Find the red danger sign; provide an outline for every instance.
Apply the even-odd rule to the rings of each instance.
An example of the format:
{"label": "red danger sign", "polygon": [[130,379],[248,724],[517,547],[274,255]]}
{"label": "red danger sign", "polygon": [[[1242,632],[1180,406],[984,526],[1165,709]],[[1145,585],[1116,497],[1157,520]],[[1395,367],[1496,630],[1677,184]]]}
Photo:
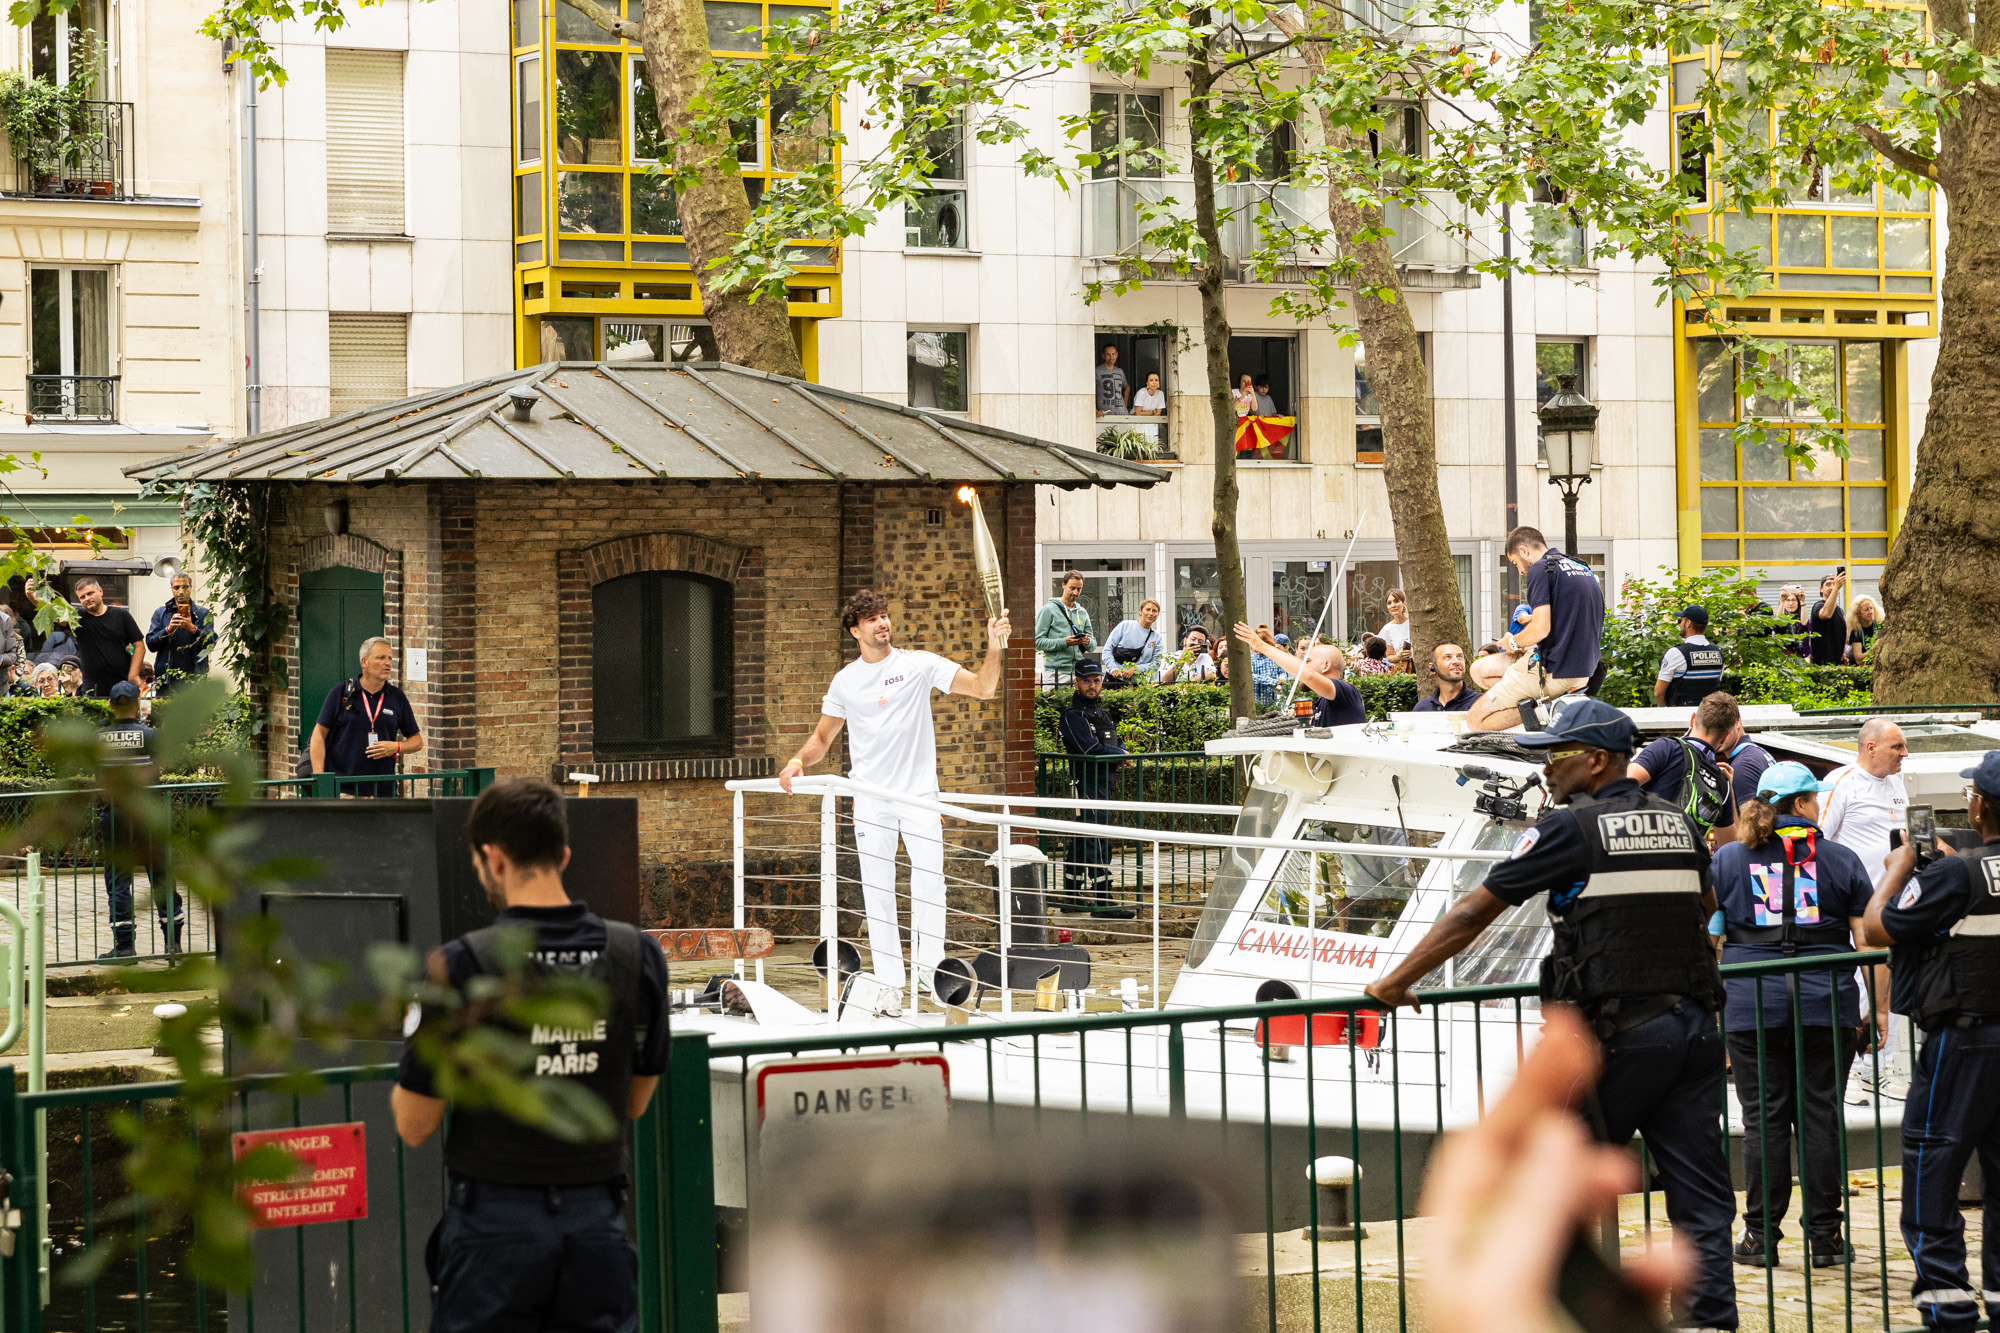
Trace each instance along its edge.
{"label": "red danger sign", "polygon": [[288,1151],[298,1162],[297,1175],[290,1181],[247,1184],[239,1191],[253,1211],[253,1224],[259,1229],[364,1219],[367,1215],[365,1128],[361,1122],[350,1123],[237,1133],[233,1137],[234,1157],[239,1160],[258,1147],[271,1143]]}

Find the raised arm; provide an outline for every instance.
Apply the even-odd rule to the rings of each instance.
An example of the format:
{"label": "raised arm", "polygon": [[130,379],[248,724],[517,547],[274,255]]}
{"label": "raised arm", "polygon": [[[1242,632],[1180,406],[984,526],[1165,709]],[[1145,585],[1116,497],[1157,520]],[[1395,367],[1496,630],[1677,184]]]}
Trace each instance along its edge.
{"label": "raised arm", "polygon": [[1322,698],[1333,698],[1335,694],[1334,682],[1322,673],[1306,664],[1304,659],[1273,643],[1267,643],[1256,635],[1254,629],[1242,621],[1233,626],[1236,638],[1254,653],[1262,655],[1272,660],[1288,673],[1296,677],[1301,684]]}
{"label": "raised arm", "polygon": [[1011,632],[1009,614],[1004,608],[999,616],[987,621],[988,643],[986,657],[977,673],[960,668],[952,681],[950,693],[967,695],[982,700],[990,700],[997,695],[1005,646]]}

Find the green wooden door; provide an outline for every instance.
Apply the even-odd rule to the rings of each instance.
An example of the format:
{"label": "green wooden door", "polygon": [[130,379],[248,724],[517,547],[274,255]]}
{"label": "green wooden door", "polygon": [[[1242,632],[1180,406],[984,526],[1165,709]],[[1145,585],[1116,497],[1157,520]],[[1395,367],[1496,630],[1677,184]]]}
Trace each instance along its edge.
{"label": "green wooden door", "polygon": [[301,707],[300,749],[309,743],[315,720],[328,693],[345,679],[358,673],[359,646],[364,639],[382,634],[384,627],[383,576],[358,569],[338,566],[307,573],[300,578],[299,622]]}

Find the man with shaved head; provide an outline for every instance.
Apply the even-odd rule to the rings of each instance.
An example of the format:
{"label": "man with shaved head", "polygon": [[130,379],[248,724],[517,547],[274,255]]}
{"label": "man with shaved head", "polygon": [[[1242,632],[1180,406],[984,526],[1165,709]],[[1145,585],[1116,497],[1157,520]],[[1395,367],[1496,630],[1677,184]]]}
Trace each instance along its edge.
{"label": "man with shaved head", "polygon": [[[1909,749],[1901,728],[1887,717],[1873,717],[1864,722],[1858,735],[1856,762],[1833,770],[1828,776],[1829,789],[1822,799],[1821,830],[1824,837],[1856,853],[1877,889],[1886,876],[1885,863],[1891,852],[1891,831],[1906,828],[1909,799],[1900,771]],[[1884,1096],[1898,1096],[1907,1086],[1889,1079],[1895,1047],[1893,1041],[1864,1059],[1846,1093],[1849,1102],[1865,1103],[1879,1082]],[[1893,1031],[1906,1030],[1908,1019],[1897,1018]]]}
{"label": "man with shaved head", "polygon": [[1252,652],[1268,657],[1314,695],[1311,724],[1317,728],[1364,723],[1367,719],[1366,704],[1358,689],[1344,678],[1346,667],[1342,651],[1333,644],[1317,644],[1307,649],[1303,657],[1296,656],[1274,643],[1267,643],[1246,623],[1238,622],[1233,629],[1237,639]]}

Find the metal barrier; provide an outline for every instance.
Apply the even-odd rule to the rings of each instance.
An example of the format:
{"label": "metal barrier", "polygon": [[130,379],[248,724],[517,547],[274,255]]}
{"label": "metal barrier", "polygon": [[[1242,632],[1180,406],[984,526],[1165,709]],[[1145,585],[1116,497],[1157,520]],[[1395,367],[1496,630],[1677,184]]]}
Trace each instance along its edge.
{"label": "metal barrier", "polygon": [[[1245,1167],[1260,1195],[1260,1218],[1240,1240],[1237,1268],[1246,1327],[1324,1330],[1411,1327],[1411,1282],[1422,1277],[1426,1221],[1414,1210],[1425,1162],[1438,1133],[1481,1116],[1539,1025],[1529,986],[1487,986],[1427,992],[1424,1010],[1375,1016],[1361,997],[1214,1008],[997,1020],[989,1011],[966,1025],[744,1039],[678,1032],[658,1098],[634,1127],[636,1241],[640,1252],[641,1329],[709,1333],[718,1329],[718,1209],[731,1210],[752,1230],[759,1217],[758,1124],[751,1076],[770,1061],[829,1052],[942,1052],[951,1063],[952,1132],[977,1138],[1144,1118]],[[173,1116],[180,1085],[168,1083],[17,1093],[9,1070],[0,1093],[0,1147],[16,1207],[38,1187],[36,1115],[47,1116],[53,1192],[49,1217],[24,1208],[14,1246],[0,1261],[5,1327],[17,1333],[145,1328],[157,1333],[302,1327],[309,1271],[318,1327],[422,1328],[427,1321],[421,1252],[443,1194],[439,1146],[370,1145],[375,1184],[367,1220],[264,1234],[254,1288],[226,1299],[186,1275],[186,1231],[147,1225],[145,1201],[125,1195],[108,1115],[115,1107]],[[1777,1270],[1733,1267],[1744,1326],[1895,1330],[1918,1324],[1888,1195],[1901,1187],[1894,1115],[1877,1093],[1848,1117],[1835,1145],[1843,1254],[1831,1268],[1807,1268],[1797,1225],[1788,1223]],[[1764,991],[1782,992],[1790,1017],[1745,1028],[1731,1044],[1755,1066],[1715,1089],[1732,1171],[1745,1175],[1744,1143],[1753,1137],[1765,1235],[1779,1229],[1773,1198],[1787,1130],[1756,1118],[1742,1143],[1743,1106],[1805,1081],[1817,1049],[1843,1070],[1855,1046],[1839,1027],[1809,1041],[1798,1000],[1821,981],[1832,987],[1884,953],[1774,960],[1724,969],[1759,1016]],[[232,1121],[243,1126],[349,1120],[370,1100],[384,1102],[393,1066],[326,1071],[323,1090],[302,1099],[266,1080],[237,1087]],[[1360,1162],[1351,1215],[1367,1225],[1339,1241],[1303,1239],[1323,1219],[1304,1166],[1325,1154]],[[1642,1142],[1649,1192],[1626,1197],[1605,1244],[1636,1252],[1664,1230]],[[109,1238],[121,1241],[120,1255],[80,1284],[66,1281],[61,1259]],[[48,1308],[40,1305],[35,1260],[45,1224],[58,1256]],[[1827,1173],[1808,1170],[1785,1211],[1791,1219],[1820,1207],[1812,1193]],[[356,1274],[355,1256],[393,1253],[402,1261]],[[1471,1074],[1469,1102],[1448,1091],[1445,1075]],[[368,1303],[400,1316],[371,1324],[353,1313]],[[1808,1167],[1823,1164],[1821,1135],[1805,1140]]]}
{"label": "metal barrier", "polygon": [[[47,964],[60,965],[93,962],[114,944],[108,894],[115,880],[126,884],[133,900],[136,960],[169,957],[167,936],[156,896],[171,882],[171,855],[165,850],[153,864],[127,868],[113,863],[106,853],[122,839],[114,812],[100,806],[69,838],[38,843],[48,911]],[[481,768],[358,778],[323,773],[306,778],[262,780],[255,784],[259,799],[329,799],[377,795],[440,797],[476,795],[492,782],[493,769]],[[17,830],[42,802],[78,799],[85,789],[0,794],[0,831]],[[210,807],[228,791],[222,782],[163,783],[158,789],[170,799],[177,826],[193,809]],[[207,915],[183,905],[182,952],[203,953],[214,947]],[[24,904],[26,862],[17,858],[0,873],[0,894],[18,908]]]}
{"label": "metal barrier", "polygon": [[[1166,809],[1104,811],[1111,847],[1112,905],[1130,908],[1151,900],[1151,880],[1144,842],[1121,840],[1114,830],[1137,829],[1158,832],[1229,833],[1243,797],[1240,765],[1233,757],[1214,757],[1198,752],[1140,752],[1117,758],[1036,754],[1036,796],[1054,798],[1083,796],[1086,788],[1093,799],[1172,806],[1230,807],[1226,813]],[[1162,902],[1176,905],[1202,902],[1221,852],[1217,849],[1174,844],[1163,848],[1160,864]],[[1060,877],[1075,839],[1043,833],[1037,843],[1050,862],[1051,884]]]}

